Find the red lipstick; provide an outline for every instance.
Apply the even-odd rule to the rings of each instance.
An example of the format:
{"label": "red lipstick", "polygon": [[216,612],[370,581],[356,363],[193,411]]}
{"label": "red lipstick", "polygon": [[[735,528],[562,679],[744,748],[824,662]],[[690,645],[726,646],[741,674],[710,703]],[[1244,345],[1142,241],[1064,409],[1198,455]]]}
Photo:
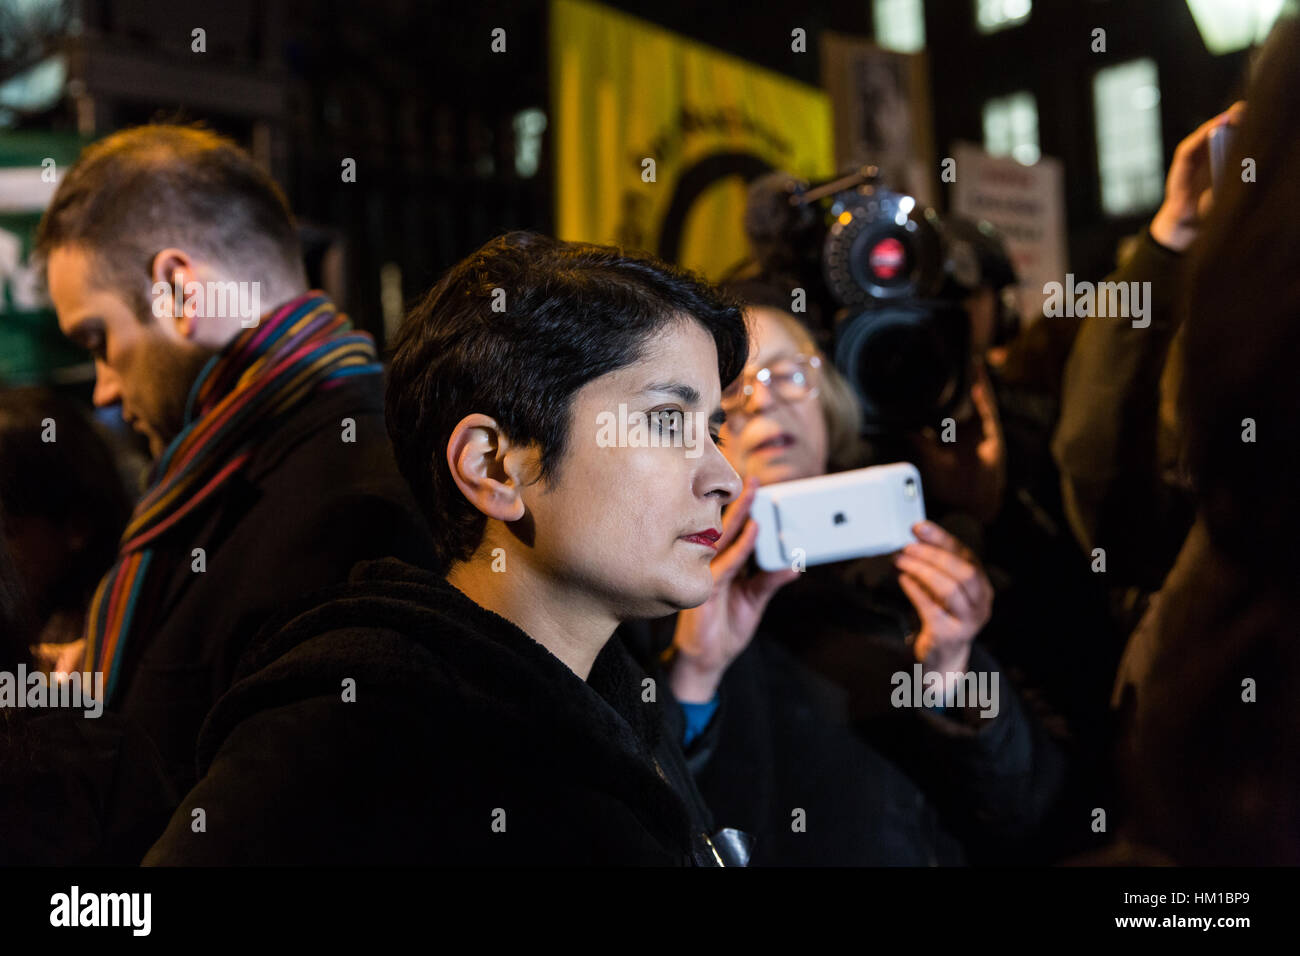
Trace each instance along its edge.
{"label": "red lipstick", "polygon": [[720,531],[711,528],[704,531],[682,536],[682,540],[684,540],[702,545],[710,548],[716,551],[716,543],[720,536]]}

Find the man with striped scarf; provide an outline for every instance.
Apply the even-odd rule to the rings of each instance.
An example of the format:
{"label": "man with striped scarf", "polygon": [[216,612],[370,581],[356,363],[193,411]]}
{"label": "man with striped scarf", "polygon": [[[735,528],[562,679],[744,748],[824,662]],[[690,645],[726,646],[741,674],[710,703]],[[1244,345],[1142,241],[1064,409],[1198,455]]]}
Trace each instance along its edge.
{"label": "man with striped scarf", "polygon": [[426,526],[393,462],[383,419],[382,371],[370,336],[356,331],[325,295],[308,289],[293,217],[277,185],[234,143],[200,128],[154,125],[125,130],[90,146],[64,177],[39,228],[37,246],[62,331],[95,357],[95,405],[120,404],[124,419],[147,438],[155,461],[118,551],[86,614],[86,669],[103,673],[107,706],[137,720],[157,743],[174,784],[183,792],[193,780],[195,737],[211,704],[230,685],[241,651],[272,612],[317,589],[343,581],[358,560],[395,554],[423,564],[430,554]]}

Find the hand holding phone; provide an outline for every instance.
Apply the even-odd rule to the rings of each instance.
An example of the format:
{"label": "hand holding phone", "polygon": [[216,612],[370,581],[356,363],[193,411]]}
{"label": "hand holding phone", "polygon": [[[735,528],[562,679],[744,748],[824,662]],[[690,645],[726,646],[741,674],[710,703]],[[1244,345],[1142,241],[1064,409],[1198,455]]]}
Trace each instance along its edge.
{"label": "hand holding phone", "polygon": [[755,554],[758,566],[767,572],[787,568],[800,569],[821,564],[890,553],[913,541],[912,525],[925,519],[920,473],[911,463],[898,463],[767,485],[758,490],[751,513],[759,528]]}
{"label": "hand holding phone", "polygon": [[779,589],[800,576],[792,569],[766,571],[753,575],[740,575],[753,551],[759,528],[751,518],[752,503],[758,490],[757,479],[748,478],[739,497],[724,510],[722,534],[716,544],[718,552],[709,565],[714,581],[710,597],[703,605],[679,611],[674,636],[675,655],[669,670],[669,681],[674,696],[680,701],[703,703],[712,699],[725,671],[750,642],[770,599]]}
{"label": "hand holding phone", "polygon": [[[1227,110],[1204,123],[1180,142],[1175,151],[1166,180],[1165,197],[1150,225],[1151,236],[1161,245],[1178,252],[1186,251],[1199,232],[1202,222],[1209,209],[1213,196],[1215,149],[1219,153],[1220,177],[1226,170],[1224,163],[1229,153],[1232,133],[1215,132],[1238,125],[1244,119],[1245,101],[1239,101]],[[1218,145],[1212,145],[1212,133]]]}
{"label": "hand holding phone", "polygon": [[944,672],[965,672],[969,661],[971,645],[990,617],[994,598],[993,587],[974,553],[955,537],[934,523],[926,521],[916,525],[919,542],[907,545],[894,559],[900,586],[917,611],[922,626],[912,640],[913,653],[916,659],[931,668]]}

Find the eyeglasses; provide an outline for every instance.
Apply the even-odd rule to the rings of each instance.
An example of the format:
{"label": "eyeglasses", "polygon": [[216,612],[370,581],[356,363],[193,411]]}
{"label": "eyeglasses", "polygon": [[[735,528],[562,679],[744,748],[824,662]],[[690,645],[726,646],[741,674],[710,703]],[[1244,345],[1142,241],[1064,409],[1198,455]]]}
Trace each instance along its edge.
{"label": "eyeglasses", "polygon": [[815,372],[821,365],[821,360],[816,356],[797,355],[792,358],[783,358],[752,373],[746,370],[722,393],[721,402],[723,410],[730,414],[737,412],[744,408],[755,391],[753,381],[761,383],[785,401],[794,402],[818,395],[818,388]]}

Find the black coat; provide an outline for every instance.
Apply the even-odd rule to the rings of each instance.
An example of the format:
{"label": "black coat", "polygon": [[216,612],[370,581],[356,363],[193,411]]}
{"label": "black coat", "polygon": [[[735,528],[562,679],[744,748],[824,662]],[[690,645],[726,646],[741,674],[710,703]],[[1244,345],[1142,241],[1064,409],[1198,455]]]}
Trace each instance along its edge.
{"label": "black coat", "polygon": [[[925,710],[896,710],[890,704],[892,672],[911,669],[914,658],[902,639],[909,625],[905,603],[880,602],[881,590],[863,581],[869,562],[851,562],[811,568],[773,596],[750,647],[728,668],[719,689],[719,708],[706,731],[686,751],[700,791],[719,826],[741,828],[755,837],[751,865],[952,865],[976,858],[1008,859],[1005,845],[1032,837],[1062,786],[1062,755],[1019,701],[995,660],[976,644],[969,667],[998,674],[1000,713],[986,720],[970,710],[944,716]],[[624,639],[646,661],[671,640],[673,619],[623,629]],[[795,810],[803,810],[802,831],[794,829]]]}
{"label": "black coat", "polygon": [[[697,783],[719,824],[744,830],[754,837],[751,865],[935,866],[965,863],[964,850],[915,783],[843,721],[843,701],[836,689],[798,663],[778,643],[760,636],[733,663],[724,679],[719,708],[714,724],[688,756],[697,766]],[[802,815],[796,830],[796,811]]]}
{"label": "black coat", "polygon": [[[656,709],[646,703],[642,673],[617,641],[610,641],[585,682],[516,625],[481,607],[437,575],[393,560],[359,564],[352,581],[280,628],[268,627],[248,651],[239,680],[210,713],[199,740],[200,779],[145,860],[147,864],[299,863],[574,864],[682,864],[709,861],[708,820],[696,819],[674,785],[690,784],[672,741],[662,736]],[[206,813],[206,832],[194,832],[192,810]],[[354,680],[355,701],[344,701],[344,684]]]}
{"label": "black coat", "polygon": [[14,708],[0,711],[0,833],[0,865],[136,865],[168,821],[178,797],[166,780],[157,752],[145,734],[123,717],[107,713],[91,718],[76,710],[60,709],[33,711]]}
{"label": "black coat", "polygon": [[1015,857],[1010,848],[1033,841],[1061,792],[1066,767],[1063,753],[1019,697],[999,662],[977,641],[972,647],[969,670],[988,673],[998,684],[999,713],[994,717],[981,717],[976,707],[941,715],[930,708],[894,708],[892,674],[911,671],[916,660],[904,637],[918,625],[910,605],[898,590],[875,582],[878,558],[813,567],[773,597],[758,633],[783,645],[797,661],[844,691],[847,719],[860,736],[896,764],[921,789],[940,814],[948,830],[959,837],[976,858],[1004,862]]}
{"label": "black coat", "polygon": [[1118,831],[1129,841],[1184,866],[1300,866],[1300,717],[1295,690],[1300,681],[1300,605],[1295,589],[1295,567],[1248,568],[1231,559],[1213,544],[1203,520],[1195,523],[1171,572],[1127,646],[1112,699],[1119,719],[1118,761],[1122,783]]}
{"label": "black coat", "polygon": [[[122,683],[111,705],[138,722],[157,744],[178,793],[184,793],[194,782],[194,743],[205,715],[231,683],[234,667],[247,643],[272,612],[303,595],[346,580],[350,568],[360,560],[391,555],[418,562],[433,560],[426,524],[396,466],[384,425],[382,383],[378,376],[356,376],[302,404],[261,442],[246,468],[231,479],[216,500],[159,541],[146,597],[157,605],[141,631],[130,635],[122,665]],[[344,418],[355,422],[355,442],[342,441]],[[193,570],[193,548],[204,548],[205,571]]]}

